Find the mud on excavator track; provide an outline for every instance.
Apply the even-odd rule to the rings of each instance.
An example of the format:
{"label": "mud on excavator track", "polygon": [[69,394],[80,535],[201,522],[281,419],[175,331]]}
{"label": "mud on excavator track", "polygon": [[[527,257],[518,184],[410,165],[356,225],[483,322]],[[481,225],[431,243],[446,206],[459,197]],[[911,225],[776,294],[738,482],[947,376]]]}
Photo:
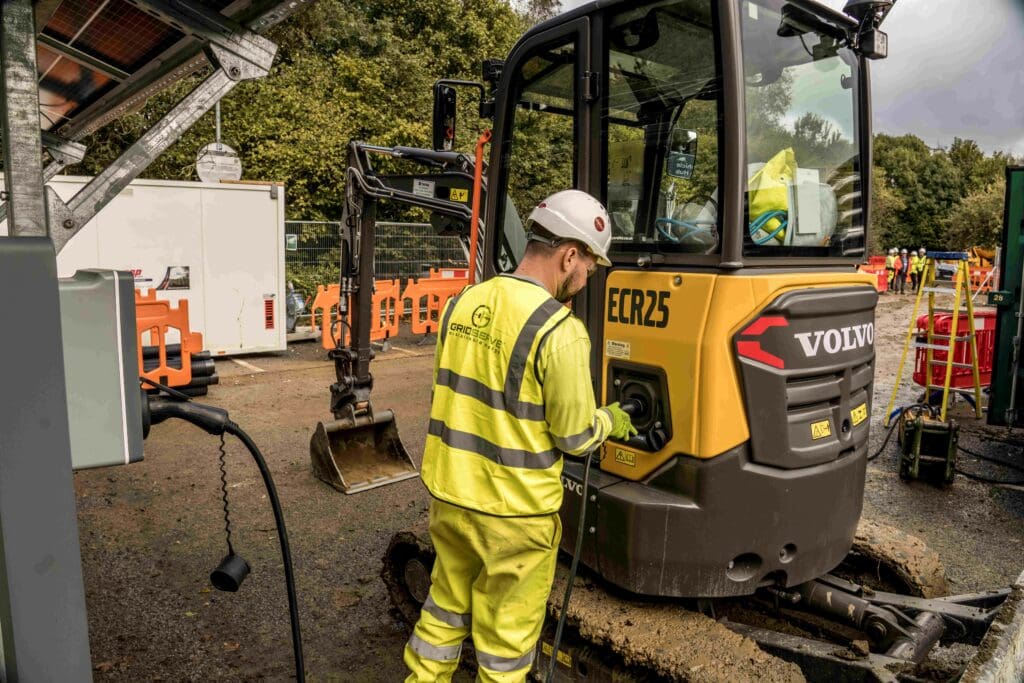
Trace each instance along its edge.
{"label": "mud on excavator track", "polygon": [[[1024,574],[1013,588],[947,598],[945,572],[937,555],[916,538],[880,523],[862,520],[850,555],[833,574],[818,580],[827,586],[855,592],[869,599],[898,606],[911,615],[936,603],[945,605],[946,633],[919,662],[871,652],[867,637],[848,625],[794,609],[792,591],[769,589],[750,597],[710,600],[677,600],[651,599],[630,595],[585,572],[578,575],[567,617],[568,632],[559,649],[555,681],[619,682],[676,681],[1018,681],[1024,660]],[[428,594],[434,553],[426,527],[395,534],[388,548],[381,573],[396,611],[411,629]],[[549,617],[542,634],[531,676],[543,681],[552,651],[551,644],[569,569],[560,561],[548,605]],[[467,641],[462,665],[475,668],[472,649]]]}

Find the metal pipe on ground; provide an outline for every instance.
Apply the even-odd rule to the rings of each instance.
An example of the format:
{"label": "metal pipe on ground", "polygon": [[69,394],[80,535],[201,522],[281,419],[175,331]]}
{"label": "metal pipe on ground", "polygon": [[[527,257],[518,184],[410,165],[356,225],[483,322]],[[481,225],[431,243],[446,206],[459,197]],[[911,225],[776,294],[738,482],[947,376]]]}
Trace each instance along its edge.
{"label": "metal pipe on ground", "polygon": [[[143,359],[155,359],[159,357],[159,346],[143,346]],[[178,344],[166,344],[166,352],[168,357],[176,356],[180,357],[182,352],[180,343]],[[206,350],[192,354],[192,360],[204,360],[211,359],[212,355],[210,351]]]}
{"label": "metal pipe on ground", "polygon": [[[206,376],[216,374],[215,362],[211,359],[201,359],[197,360],[193,358],[191,365],[192,376]],[[155,358],[151,359],[144,359],[143,364],[143,368],[144,372],[148,372],[159,367],[159,360]],[[181,356],[169,356],[167,360],[168,365],[176,368],[181,366]]]}

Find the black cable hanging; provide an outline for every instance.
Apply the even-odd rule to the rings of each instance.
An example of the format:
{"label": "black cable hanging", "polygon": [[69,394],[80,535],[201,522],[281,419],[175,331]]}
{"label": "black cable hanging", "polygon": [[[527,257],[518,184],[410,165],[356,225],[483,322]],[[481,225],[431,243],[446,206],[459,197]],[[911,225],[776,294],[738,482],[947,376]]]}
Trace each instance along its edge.
{"label": "black cable hanging", "polygon": [[224,434],[221,434],[219,448],[219,464],[223,506],[225,525],[226,539],[229,555],[234,555],[234,551],[231,539],[231,527],[229,511],[226,466],[226,455]]}

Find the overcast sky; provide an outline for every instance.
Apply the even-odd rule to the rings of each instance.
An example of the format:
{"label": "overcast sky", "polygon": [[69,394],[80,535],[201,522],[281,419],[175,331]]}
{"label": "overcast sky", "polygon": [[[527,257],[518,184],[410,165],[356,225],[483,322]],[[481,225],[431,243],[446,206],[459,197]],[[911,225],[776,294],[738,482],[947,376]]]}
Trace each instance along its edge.
{"label": "overcast sky", "polygon": [[[1024,157],[1024,0],[899,0],[882,27],[889,36],[889,57],[872,64],[875,131],[893,134],[914,133],[931,146],[948,147],[955,136],[975,140],[987,153],[1002,150]],[[565,10],[583,4],[583,0],[562,0]],[[825,4],[841,10],[846,0],[824,0]]]}

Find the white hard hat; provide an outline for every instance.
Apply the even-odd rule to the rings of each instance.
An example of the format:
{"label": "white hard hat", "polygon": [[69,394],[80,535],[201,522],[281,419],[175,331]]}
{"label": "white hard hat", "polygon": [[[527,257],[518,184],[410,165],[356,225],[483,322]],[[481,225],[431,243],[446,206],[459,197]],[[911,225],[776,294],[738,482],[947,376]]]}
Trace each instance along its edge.
{"label": "white hard hat", "polygon": [[890,249],[890,254],[897,254],[898,252],[898,248],[894,247],[893,247],[891,248]]}
{"label": "white hard hat", "polygon": [[923,247],[922,247],[918,250],[919,252],[919,253],[923,255],[926,254],[926,249]]}
{"label": "white hard hat", "polygon": [[909,251],[905,248],[904,248],[899,252],[902,254],[907,254],[908,252]]}
{"label": "white hard hat", "polygon": [[534,223],[554,237],[574,240],[584,244],[595,257],[599,264],[605,266],[611,266],[607,253],[612,239],[610,217],[603,205],[589,194],[579,190],[563,190],[552,195],[538,204],[528,217],[525,228],[530,232]]}

